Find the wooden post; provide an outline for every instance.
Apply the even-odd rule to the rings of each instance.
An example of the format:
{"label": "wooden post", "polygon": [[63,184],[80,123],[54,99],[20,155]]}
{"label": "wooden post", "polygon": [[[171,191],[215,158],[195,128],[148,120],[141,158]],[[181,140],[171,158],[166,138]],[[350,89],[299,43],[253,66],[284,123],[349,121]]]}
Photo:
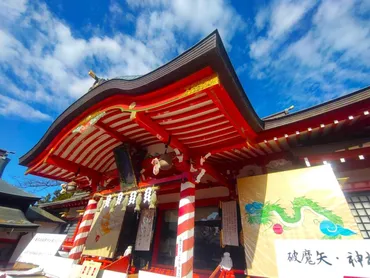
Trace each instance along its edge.
{"label": "wooden post", "polygon": [[91,228],[94,217],[97,207],[97,203],[94,199],[89,200],[89,201],[81,221],[80,225],[79,225],[77,234],[74,240],[73,246],[69,254],[69,258],[76,260],[79,260],[82,254],[82,252],[86,242],[88,234]]}
{"label": "wooden post", "polygon": [[177,238],[176,245],[176,256],[175,260],[176,276],[180,278],[185,277],[193,277],[193,262],[194,244],[195,206],[195,184],[188,181],[181,184],[179,207],[178,218]]}

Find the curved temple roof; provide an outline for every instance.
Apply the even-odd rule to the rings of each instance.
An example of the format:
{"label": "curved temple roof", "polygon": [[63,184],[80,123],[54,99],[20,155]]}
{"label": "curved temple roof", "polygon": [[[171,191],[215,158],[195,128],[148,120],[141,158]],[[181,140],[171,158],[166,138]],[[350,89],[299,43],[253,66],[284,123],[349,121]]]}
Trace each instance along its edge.
{"label": "curved temple roof", "polygon": [[37,144],[26,154],[20,158],[20,164],[29,167],[29,173],[61,180],[70,180],[78,168],[82,175],[90,176],[111,171],[115,168],[112,150],[124,142],[129,142],[145,147],[160,143],[170,142],[170,146],[192,155],[204,155],[209,152],[213,154],[211,160],[218,162],[226,160],[250,159],[276,152],[284,151],[296,144],[298,140],[289,140],[289,136],[304,133],[321,133],[320,128],[329,128],[333,125],[347,121],[349,116],[354,117],[360,116],[368,109],[370,102],[370,88],[365,89],[324,104],[279,118],[264,121],[257,116],[246,95],[234,70],[217,30],[196,45],[165,65],[145,75],[128,78],[119,78],[106,81],[95,87],[75,102],[60,115]]}

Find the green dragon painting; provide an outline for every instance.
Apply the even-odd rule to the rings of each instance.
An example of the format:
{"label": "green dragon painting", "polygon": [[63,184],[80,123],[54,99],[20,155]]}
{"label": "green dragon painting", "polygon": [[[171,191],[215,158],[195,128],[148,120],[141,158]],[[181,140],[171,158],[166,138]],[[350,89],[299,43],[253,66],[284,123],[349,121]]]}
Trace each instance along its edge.
{"label": "green dragon painting", "polygon": [[[293,214],[289,215],[286,211],[278,202],[272,203],[268,202],[264,204],[256,201],[245,205],[245,210],[247,214],[249,224],[254,225],[259,225],[259,224],[272,226],[275,233],[278,234],[283,234],[284,228],[289,229],[302,226],[305,212],[309,211],[318,217],[316,223],[320,223],[319,226],[320,231],[324,234],[324,239],[339,239],[345,236],[350,236],[356,234],[354,231],[343,227],[344,224],[342,218],[331,211],[318,204],[317,202],[305,197],[298,197],[293,200],[292,204]],[[281,223],[273,223],[274,216]]]}

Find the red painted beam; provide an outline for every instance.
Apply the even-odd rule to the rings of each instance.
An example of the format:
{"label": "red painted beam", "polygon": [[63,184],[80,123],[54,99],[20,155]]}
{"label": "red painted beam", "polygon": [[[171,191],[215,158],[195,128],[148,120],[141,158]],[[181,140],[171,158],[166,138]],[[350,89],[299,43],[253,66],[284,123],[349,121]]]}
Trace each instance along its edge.
{"label": "red painted beam", "polygon": [[[238,150],[242,148],[247,146],[247,143],[245,142],[241,143],[233,144],[228,144],[227,146],[215,149],[209,152],[212,154],[223,153],[221,152],[227,151],[231,151],[235,149]],[[240,141],[239,139],[238,141]]]}
{"label": "red painted beam", "polygon": [[[274,141],[278,148],[279,149],[281,150],[279,151],[284,151],[285,150],[280,142],[278,138],[276,138],[276,141],[274,137]],[[273,147],[272,150],[274,150]]]}
{"label": "red painted beam", "polygon": [[198,106],[203,107],[212,105],[212,101],[205,95],[205,96],[200,97],[190,101],[182,102],[172,104],[169,108],[162,109],[159,111],[150,111],[147,115],[154,118],[154,119],[159,118],[164,118],[169,117],[168,114],[176,112],[180,110],[186,110],[183,112],[185,112],[191,108],[198,105]]}
{"label": "red painted beam", "polygon": [[86,176],[87,176],[92,179],[95,179],[100,180],[101,176],[102,175],[98,172],[92,169],[68,160],[62,158],[55,155],[50,155],[46,160],[45,162],[51,165],[57,166],[70,172],[75,173],[79,172],[79,175]]}
{"label": "red painted beam", "polygon": [[201,142],[193,142],[190,144],[189,142],[190,148],[194,149],[199,148],[203,149],[208,147],[213,148],[211,147],[215,148],[220,144],[224,144],[225,142],[229,142],[234,140],[240,138],[240,135],[234,130],[235,131],[222,135],[224,136],[218,137],[211,137],[206,140],[202,140]]}
{"label": "red painted beam", "polygon": [[98,122],[94,125],[97,127],[102,130],[109,135],[117,140],[121,142],[129,142],[130,140],[130,139],[113,129],[101,122]]}
{"label": "red painted beam", "polygon": [[184,142],[185,144],[189,144],[194,141],[203,140],[204,140],[211,137],[220,136],[231,132],[235,132],[235,131],[232,126],[228,125],[224,125],[219,127],[214,127],[211,129],[207,131],[202,131],[197,134],[189,135],[182,135],[178,136],[180,140]]}
{"label": "red painted beam", "polygon": [[209,114],[202,116],[196,118],[196,120],[192,119],[187,120],[179,122],[180,123],[168,124],[164,125],[164,126],[167,130],[171,130],[171,132],[176,132],[187,131],[190,129],[195,129],[199,127],[199,126],[203,127],[206,123],[213,123],[216,121],[222,121],[226,120],[223,114],[219,111],[216,111]]}
{"label": "red painted beam", "polygon": [[370,147],[364,147],[366,148],[362,148],[351,150],[349,150],[331,153],[323,154],[317,154],[313,155],[301,156],[300,159],[304,159],[304,157],[307,157],[310,162],[315,163],[321,163],[325,160],[326,161],[330,161],[334,160],[339,161],[341,157],[342,158],[355,158],[359,156],[360,155],[364,155],[366,160],[366,156],[370,156]]}
{"label": "red painted beam", "polygon": [[68,182],[70,181],[70,179],[60,178],[57,176],[53,176],[45,174],[44,174],[37,172],[32,172],[28,173],[30,174],[38,176],[49,179],[61,181]]}
{"label": "red painted beam", "polygon": [[[347,171],[358,170],[370,167],[370,159],[360,160],[353,158],[349,158],[351,159],[347,159],[345,163],[341,163],[340,161],[331,162],[333,168],[335,172],[343,172]],[[320,165],[322,163],[321,161]]]}
{"label": "red painted beam", "polygon": [[211,134],[205,135],[199,137],[182,140],[183,143],[187,145],[197,145],[207,143],[213,143],[213,142],[218,140],[223,139],[226,137],[237,135],[238,135],[235,129],[227,129],[229,130],[224,130],[216,132]]}
{"label": "red painted beam", "polygon": [[207,164],[207,162],[204,162],[206,163],[202,166],[199,166],[206,170],[206,174],[208,174],[218,181],[218,182],[227,187],[230,189],[232,188],[232,185],[228,179],[221,175],[219,171],[215,170],[211,165]]}
{"label": "red painted beam", "polygon": [[188,150],[186,146],[179,141],[176,137],[172,136],[170,142],[169,141],[170,137],[170,134],[161,126],[152,120],[143,113],[142,112],[138,113],[133,112],[132,115],[132,119],[140,126],[156,137],[161,141],[166,144],[169,142],[170,143],[169,144],[172,148],[176,148],[180,150],[182,153],[187,154]]}
{"label": "red painted beam", "polygon": [[247,144],[245,140],[241,138],[235,138],[237,139],[228,140],[225,142],[218,144],[215,146],[211,146],[203,148],[200,150],[192,150],[192,153],[200,155],[205,155],[208,153],[215,154],[230,150],[242,148],[247,146]]}
{"label": "red painted beam", "polygon": [[255,131],[251,128],[239,111],[235,104],[227,93],[220,84],[214,88],[207,90],[207,93],[217,107],[225,116],[244,139],[248,139],[253,142],[257,135]]}
{"label": "red painted beam", "polygon": [[[250,158],[240,162],[228,162],[227,165],[227,169],[240,169],[245,166],[250,165],[257,164],[255,165],[263,166],[267,164],[271,161],[279,159],[286,159],[288,160],[292,158],[292,156],[290,152],[282,151],[284,152],[278,152],[263,156],[259,156]],[[222,167],[220,170],[225,169],[225,165],[219,164],[217,168]]]}
{"label": "red painted beam", "polygon": [[212,105],[207,105],[209,106],[202,107],[194,111],[190,111],[182,113],[178,115],[174,115],[167,118],[159,119],[158,118],[158,123],[160,124],[167,125],[165,124],[171,121],[176,121],[176,124],[180,125],[186,120],[185,118],[193,117],[190,119],[194,122],[198,122],[198,118],[205,116],[204,115],[209,117],[208,115],[214,113],[212,112],[217,112],[217,108]]}
{"label": "red painted beam", "polygon": [[104,173],[104,176],[109,177],[118,177],[119,175],[118,171],[119,170],[115,169]]}
{"label": "red painted beam", "polygon": [[182,139],[180,138],[186,138],[192,136],[198,136],[208,132],[216,130],[223,129],[227,127],[233,128],[230,124],[227,119],[219,120],[221,119],[218,119],[207,122],[207,125],[196,127],[182,128],[184,129],[178,130],[174,130],[171,134],[178,136],[181,141]]}
{"label": "red painted beam", "polygon": [[182,181],[180,180],[184,179],[184,175],[182,174],[178,175],[170,176],[169,177],[158,179],[151,179],[145,182],[141,182],[139,183],[139,187],[144,187],[152,185],[159,185],[165,183],[167,183],[177,181]]}
{"label": "red painted beam", "polygon": [[306,131],[309,127],[313,129],[320,126],[321,124],[328,125],[334,123],[335,120],[339,121],[346,120],[350,116],[362,115],[368,108],[370,104],[370,99],[356,103],[331,111],[306,119],[295,122],[261,132],[258,136],[257,141],[258,142],[266,140],[270,140],[274,137],[281,137],[285,134],[292,134],[298,131]]}

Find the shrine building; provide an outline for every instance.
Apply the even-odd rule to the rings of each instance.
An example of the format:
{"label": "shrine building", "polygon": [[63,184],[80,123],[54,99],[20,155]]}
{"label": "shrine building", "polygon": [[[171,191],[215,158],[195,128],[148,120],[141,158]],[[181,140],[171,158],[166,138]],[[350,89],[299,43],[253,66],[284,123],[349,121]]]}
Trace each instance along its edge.
{"label": "shrine building", "polygon": [[[282,183],[275,184],[277,199],[265,199],[259,195],[240,198],[241,190],[264,176],[267,185],[263,192],[267,196],[273,182],[283,178],[289,183],[306,170],[314,179],[320,168],[331,183],[335,176],[333,188],[318,195],[343,199],[347,210],[352,212],[351,219],[357,226],[346,221],[348,214],[338,212],[344,221],[339,223],[363,239],[370,239],[370,87],[298,112],[292,112],[288,109],[261,119],[252,106],[231,63],[219,34],[215,31],[191,48],[168,63],[143,76],[100,79],[93,72],[89,73],[96,81],[89,91],[64,111],[53,123],[37,144],[20,159],[20,164],[27,167],[27,174],[60,181],[65,192],[79,191],[70,199],[42,205],[42,208],[63,217],[70,224],[64,229],[68,236],[62,248],[72,259],[101,261],[104,267],[116,262],[132,246],[128,273],[136,273],[141,270],[180,277],[209,277],[219,264],[224,253],[230,253],[234,275],[274,277],[273,272],[257,270],[258,251],[251,250],[246,227],[252,223],[254,213],[270,202],[274,203],[284,199],[288,193],[279,189]],[[275,220],[273,213],[268,215],[274,225],[274,236],[290,237],[288,227],[293,220],[281,214]],[[309,185],[302,185],[303,191],[292,197],[306,197],[306,207],[313,204]],[[335,212],[335,207],[317,201],[322,215],[328,211]],[[286,215],[294,214],[287,207]]]}

